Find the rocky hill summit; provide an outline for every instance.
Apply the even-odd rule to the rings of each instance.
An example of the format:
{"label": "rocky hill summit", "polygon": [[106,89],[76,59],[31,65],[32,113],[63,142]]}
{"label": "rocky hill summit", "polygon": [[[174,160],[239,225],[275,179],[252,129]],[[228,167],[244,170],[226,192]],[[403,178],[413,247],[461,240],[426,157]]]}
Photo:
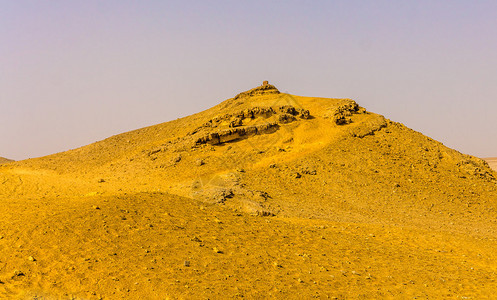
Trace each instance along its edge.
{"label": "rocky hill summit", "polygon": [[262,85],[251,89],[247,91],[238,94],[233,98],[236,100],[243,98],[251,97],[256,96],[269,95],[273,94],[274,95],[280,94],[279,90],[273,85],[269,84],[269,82],[268,81],[264,81]]}

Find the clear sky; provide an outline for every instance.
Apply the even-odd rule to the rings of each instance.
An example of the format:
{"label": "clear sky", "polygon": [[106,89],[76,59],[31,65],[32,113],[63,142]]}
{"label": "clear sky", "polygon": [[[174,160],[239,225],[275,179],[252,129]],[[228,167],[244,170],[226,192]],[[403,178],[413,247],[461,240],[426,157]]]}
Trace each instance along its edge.
{"label": "clear sky", "polygon": [[92,1],[48,1],[0,0],[0,156],[18,160],[73,149],[116,134],[182,117],[205,109],[267,80],[283,91],[298,95],[353,99],[367,109],[404,124],[464,153],[484,157],[497,155],[497,1],[377,1],[184,1]]}

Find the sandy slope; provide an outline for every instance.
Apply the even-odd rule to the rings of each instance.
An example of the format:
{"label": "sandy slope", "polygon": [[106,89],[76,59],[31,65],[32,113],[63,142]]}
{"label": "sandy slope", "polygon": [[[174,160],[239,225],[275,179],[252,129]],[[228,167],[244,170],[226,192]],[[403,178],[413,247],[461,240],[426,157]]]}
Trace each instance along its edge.
{"label": "sandy slope", "polygon": [[485,158],[484,160],[488,163],[490,167],[496,171],[497,171],[497,157],[493,157],[495,158]]}
{"label": "sandy slope", "polygon": [[203,112],[177,120],[121,134],[75,150],[0,166],[0,298],[45,296],[66,298],[99,299],[232,298],[307,298],[311,297],[364,298],[478,298],[487,297],[497,291],[495,254],[497,227],[497,175],[481,159],[462,154],[402,125],[365,110],[351,100],[304,97],[281,94],[272,86],[245,92]]}

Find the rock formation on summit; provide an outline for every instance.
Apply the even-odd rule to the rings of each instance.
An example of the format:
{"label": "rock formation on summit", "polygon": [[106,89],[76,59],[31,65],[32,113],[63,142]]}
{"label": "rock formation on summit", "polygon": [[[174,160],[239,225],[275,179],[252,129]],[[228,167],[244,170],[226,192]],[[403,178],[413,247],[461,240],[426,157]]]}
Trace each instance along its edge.
{"label": "rock formation on summit", "polygon": [[257,87],[241,93],[235,96],[234,99],[238,99],[246,97],[258,96],[265,95],[276,94],[280,94],[279,90],[273,85],[269,84],[268,81],[264,81],[262,85]]}

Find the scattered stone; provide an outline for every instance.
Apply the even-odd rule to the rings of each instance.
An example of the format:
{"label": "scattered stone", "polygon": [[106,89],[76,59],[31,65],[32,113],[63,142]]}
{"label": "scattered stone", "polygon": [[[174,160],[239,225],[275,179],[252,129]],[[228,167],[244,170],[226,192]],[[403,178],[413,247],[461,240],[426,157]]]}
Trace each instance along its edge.
{"label": "scattered stone", "polygon": [[293,115],[286,113],[282,113],[284,114],[279,115],[278,120],[279,123],[284,124],[292,122],[296,120],[296,119]]}
{"label": "scattered stone", "polygon": [[99,210],[101,208],[99,206],[93,205],[93,207],[92,205],[93,209]]}
{"label": "scattered stone", "polygon": [[302,174],[312,175],[316,175],[317,173],[317,171],[315,169],[307,167],[308,168],[302,168],[301,171]]}
{"label": "scattered stone", "polygon": [[185,267],[189,267],[190,265],[190,261],[184,261],[184,265]]}
{"label": "scattered stone", "polygon": [[190,241],[199,242],[199,243],[203,241],[201,240],[197,237],[196,236],[190,239],[192,240]]}
{"label": "scattered stone", "polygon": [[215,253],[219,253],[221,254],[224,252],[220,250],[216,247],[214,247],[213,250]]}
{"label": "scattered stone", "polygon": [[197,159],[196,161],[196,165],[199,166],[201,166],[205,164],[204,160],[201,159]]}
{"label": "scattered stone", "polygon": [[150,156],[154,154],[158,153],[163,149],[154,149],[156,150],[152,150],[147,153],[149,157]]}
{"label": "scattered stone", "polygon": [[106,181],[104,179],[100,179],[99,178],[98,183],[103,183]]}
{"label": "scattered stone", "polygon": [[37,260],[32,256],[29,256],[28,259],[29,261],[33,261],[33,262]]}
{"label": "scattered stone", "polygon": [[235,117],[229,124],[229,126],[230,128],[242,126],[243,124],[243,122],[241,118]]}
{"label": "scattered stone", "polygon": [[235,196],[232,190],[230,189],[229,189],[220,188],[213,191],[210,198],[214,200],[216,204],[217,203],[223,203],[228,199],[232,198]]}
{"label": "scattered stone", "polygon": [[16,270],[12,273],[14,274],[10,277],[13,279],[19,277],[25,276],[25,274],[23,272],[19,270]]}
{"label": "scattered stone", "polygon": [[297,171],[294,175],[294,178],[300,178],[303,176],[298,172]]}

